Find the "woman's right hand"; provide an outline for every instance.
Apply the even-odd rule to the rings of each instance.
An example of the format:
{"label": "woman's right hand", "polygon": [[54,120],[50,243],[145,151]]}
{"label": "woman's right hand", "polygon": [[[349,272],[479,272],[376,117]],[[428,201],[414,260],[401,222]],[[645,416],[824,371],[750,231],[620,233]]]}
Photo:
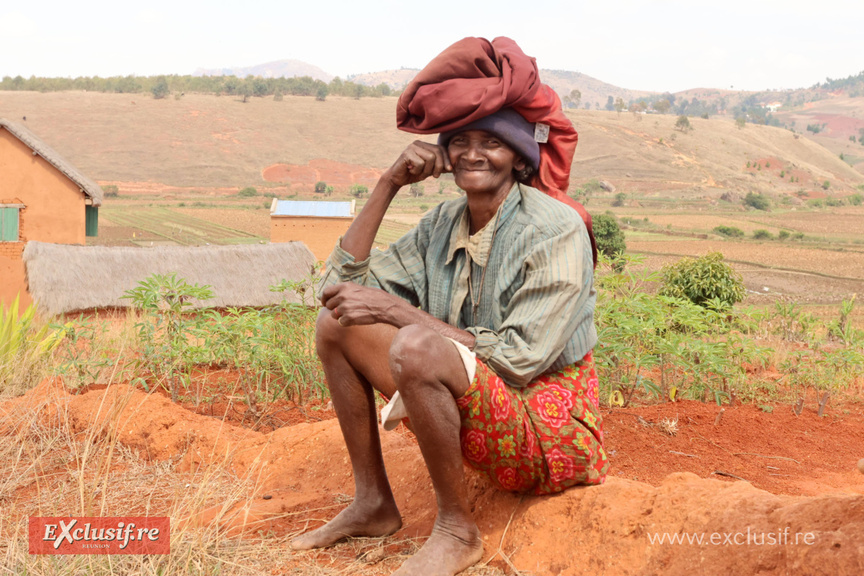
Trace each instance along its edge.
{"label": "woman's right hand", "polygon": [[443,173],[452,172],[452,167],[446,149],[438,145],[416,140],[404,150],[396,161],[381,177],[387,179],[396,188],[422,181],[431,176],[437,178]]}

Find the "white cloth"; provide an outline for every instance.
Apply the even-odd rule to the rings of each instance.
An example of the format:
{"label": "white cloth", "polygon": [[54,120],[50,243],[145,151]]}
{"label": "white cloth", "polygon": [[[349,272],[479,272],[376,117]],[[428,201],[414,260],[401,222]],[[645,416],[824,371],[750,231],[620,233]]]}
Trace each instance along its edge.
{"label": "white cloth", "polygon": [[[401,420],[408,416],[404,404],[398,390],[385,407],[381,411],[381,424],[384,429],[389,431],[397,427]],[[459,353],[464,365],[469,384],[473,381],[476,371],[476,354],[464,345],[452,339],[448,338],[454,345]]]}

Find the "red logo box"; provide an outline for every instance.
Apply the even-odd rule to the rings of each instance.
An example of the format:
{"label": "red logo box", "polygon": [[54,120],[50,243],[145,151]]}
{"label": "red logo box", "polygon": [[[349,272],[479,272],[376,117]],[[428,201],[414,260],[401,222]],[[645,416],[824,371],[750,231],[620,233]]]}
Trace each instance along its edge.
{"label": "red logo box", "polygon": [[29,554],[168,554],[170,550],[170,519],[166,517],[29,517]]}

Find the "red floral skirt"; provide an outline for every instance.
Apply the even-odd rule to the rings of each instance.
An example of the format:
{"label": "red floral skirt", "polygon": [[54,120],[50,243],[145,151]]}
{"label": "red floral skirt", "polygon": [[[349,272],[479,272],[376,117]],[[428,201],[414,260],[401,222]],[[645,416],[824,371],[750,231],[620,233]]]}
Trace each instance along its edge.
{"label": "red floral skirt", "polygon": [[460,435],[463,455],[472,467],[484,472],[499,489],[512,492],[544,494],[559,492],[574,485],[592,485],[603,483],[608,467],[608,459],[602,445],[602,424],[598,402],[598,380],[590,351],[583,359],[557,372],[540,376],[523,389],[510,387],[487,366],[478,360],[476,374],[464,396],[457,400],[462,422]]}

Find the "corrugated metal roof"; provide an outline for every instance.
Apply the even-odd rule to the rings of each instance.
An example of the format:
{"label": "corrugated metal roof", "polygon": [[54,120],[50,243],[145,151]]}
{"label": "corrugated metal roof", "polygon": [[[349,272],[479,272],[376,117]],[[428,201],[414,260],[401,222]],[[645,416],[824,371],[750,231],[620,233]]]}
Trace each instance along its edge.
{"label": "corrugated metal roof", "polygon": [[345,217],[349,218],[353,216],[353,201],[302,201],[278,200],[275,206],[271,211],[271,216],[297,216],[330,217]]}
{"label": "corrugated metal roof", "polygon": [[26,128],[19,124],[0,118],[0,127],[4,128],[42,157],[76,184],[91,198],[94,206],[101,206],[103,199],[103,192],[101,187],[92,180],[85,176],[67,161],[58,153]]}

